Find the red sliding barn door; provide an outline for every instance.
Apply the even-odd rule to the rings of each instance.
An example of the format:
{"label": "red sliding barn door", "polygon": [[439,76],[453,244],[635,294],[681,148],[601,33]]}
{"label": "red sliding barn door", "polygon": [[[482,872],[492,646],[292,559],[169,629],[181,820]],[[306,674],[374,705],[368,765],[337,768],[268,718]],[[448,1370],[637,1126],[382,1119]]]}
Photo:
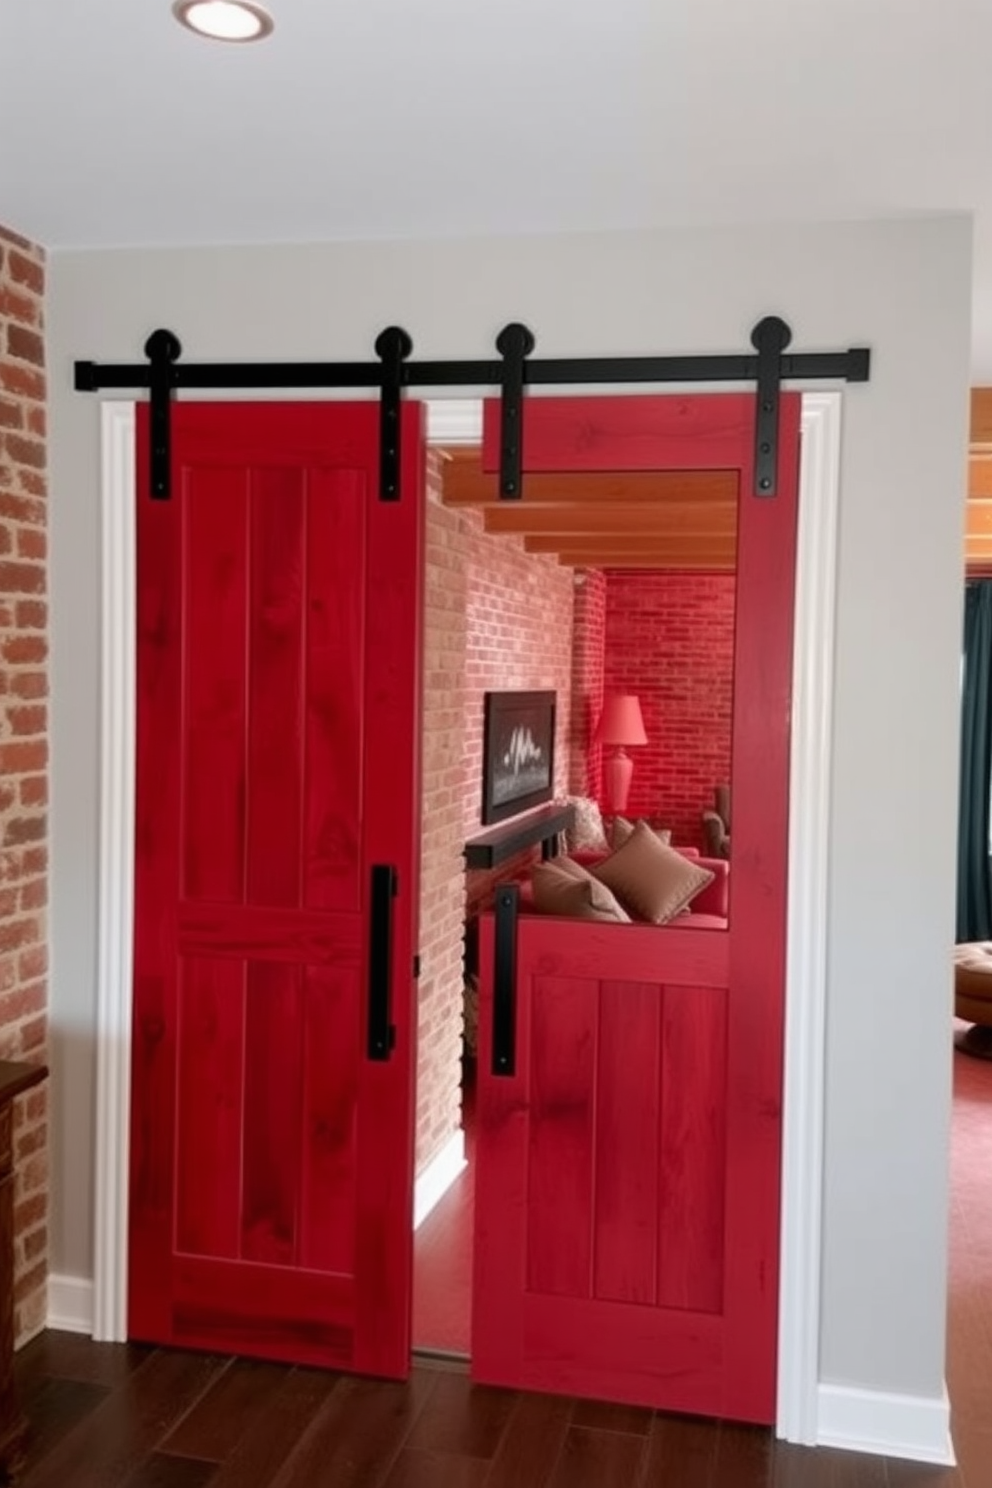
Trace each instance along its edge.
{"label": "red sliding barn door", "polygon": [[[591,925],[523,914],[516,938],[514,1075],[492,1073],[494,922],[483,924],[472,1359],[476,1379],[760,1422],[775,1418],[789,747],[800,404],[797,394],[782,397],[777,492],[771,499],[753,495],[754,399],[748,395],[531,400],[525,406],[524,469],[529,471],[735,469],[740,473],[732,772],[733,816],[729,929]],[[495,469],[498,434],[495,408],[487,408],[486,463]]]}
{"label": "red sliding barn door", "polygon": [[402,1376],[408,1369],[412,1211],[413,984],[419,843],[419,655],[423,445],[420,405],[405,404],[401,500],[381,502],[378,492],[379,415],[375,404],[178,404],[173,409],[173,497],[165,502],[148,498],[148,410],[138,410],[138,665],[136,888],[130,1197],[129,1332],[136,1338]]}

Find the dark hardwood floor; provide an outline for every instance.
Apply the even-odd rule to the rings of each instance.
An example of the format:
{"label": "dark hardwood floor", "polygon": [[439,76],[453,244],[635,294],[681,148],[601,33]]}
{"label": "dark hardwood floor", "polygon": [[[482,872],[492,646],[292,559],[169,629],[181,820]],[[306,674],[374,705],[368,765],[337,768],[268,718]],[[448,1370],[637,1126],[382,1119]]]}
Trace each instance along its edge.
{"label": "dark hardwood floor", "polygon": [[804,1449],[776,1442],[768,1430],[660,1415],[640,1409],[473,1387],[460,1367],[420,1362],[405,1385],[385,1384],[312,1370],[127,1345],[102,1345],[74,1335],[48,1332],[27,1346],[17,1357],[17,1375],[31,1425],[28,1464],[18,1488],[445,1488],[992,1488],[992,1065],[957,1054],[955,1076],[948,1373],[958,1468],[946,1469],[839,1451]]}
{"label": "dark hardwood floor", "polygon": [[651,1411],[471,1386],[466,1374],[456,1367],[418,1363],[406,1385],[386,1384],[311,1370],[126,1345],[100,1345],[72,1335],[47,1332],[19,1354],[18,1374],[32,1429],[28,1467],[17,1480],[21,1488],[387,1488],[750,1488],[965,1488],[973,1488],[971,1476],[843,1452],[806,1450],[775,1442],[769,1431],[658,1415]]}

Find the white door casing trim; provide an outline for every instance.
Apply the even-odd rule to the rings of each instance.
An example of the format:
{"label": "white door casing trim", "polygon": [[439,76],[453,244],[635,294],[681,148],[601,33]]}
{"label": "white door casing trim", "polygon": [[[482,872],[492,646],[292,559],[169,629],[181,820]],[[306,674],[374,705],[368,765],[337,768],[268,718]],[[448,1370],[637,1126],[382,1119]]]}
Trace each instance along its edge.
{"label": "white door casing trim", "polygon": [[101,404],[101,711],[99,827],[94,1232],[93,1338],[103,1342],[126,1339],[131,1008],[134,837],[136,609],[134,403],[115,401]]}
{"label": "white door casing trim", "polygon": [[783,1125],[777,1426],[780,1438],[810,1445],[818,1440],[819,1320],[820,1316],[827,928],[833,681],[841,400],[841,394],[816,392],[803,395],[793,661]]}
{"label": "white door casing trim", "polygon": [[[777,1431],[785,1440],[813,1444],[818,1440],[818,1377],[829,802],[832,756],[832,705],[841,393],[804,393],[794,653],[795,657],[790,789],[789,883]],[[133,901],[135,656],[134,403],[114,401],[101,404],[102,613],[101,766],[96,1107],[94,1337],[109,1341],[126,1339],[128,1126],[130,1087],[131,973]],[[479,400],[428,400],[428,429],[431,442],[474,443],[482,429]]]}

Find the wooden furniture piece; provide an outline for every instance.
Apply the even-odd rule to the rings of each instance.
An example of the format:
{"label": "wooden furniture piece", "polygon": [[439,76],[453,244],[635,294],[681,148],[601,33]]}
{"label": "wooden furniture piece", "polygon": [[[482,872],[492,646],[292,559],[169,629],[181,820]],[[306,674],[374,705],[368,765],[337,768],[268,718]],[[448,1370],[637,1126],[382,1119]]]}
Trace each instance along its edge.
{"label": "wooden furniture piece", "polygon": [[555,855],[558,835],[572,827],[575,811],[573,805],[552,803],[476,835],[464,844],[465,866],[470,869],[489,869],[514,856],[526,848],[540,842],[544,860]]}
{"label": "wooden furniture piece", "polygon": [[13,1367],[14,1321],[13,1268],[14,1264],[12,1103],[16,1097],[47,1077],[46,1066],[0,1061],[0,1479],[11,1476],[23,1462],[25,1436],[27,1423],[20,1408],[15,1388]]}
{"label": "wooden furniture piece", "polygon": [[959,1019],[969,1022],[973,1026],[957,1035],[955,1043],[959,1049],[979,1057],[992,1058],[992,942],[972,942],[959,944],[954,949],[955,1014]]}

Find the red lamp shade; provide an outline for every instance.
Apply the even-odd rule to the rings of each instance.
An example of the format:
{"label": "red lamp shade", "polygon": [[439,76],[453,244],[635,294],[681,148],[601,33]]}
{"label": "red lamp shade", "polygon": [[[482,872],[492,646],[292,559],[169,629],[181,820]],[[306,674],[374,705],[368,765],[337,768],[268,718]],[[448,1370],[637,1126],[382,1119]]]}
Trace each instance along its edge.
{"label": "red lamp shade", "polygon": [[606,698],[596,733],[598,743],[614,747],[614,752],[605,759],[603,765],[603,780],[606,808],[611,813],[621,813],[626,809],[634,763],[625,752],[625,746],[647,745],[648,741],[644,726],[638,697],[634,695],[611,695]]}
{"label": "red lamp shade", "polygon": [[636,695],[611,695],[606,698],[597,729],[597,741],[605,745],[628,746],[646,745],[648,741],[644,727],[639,700]]}

